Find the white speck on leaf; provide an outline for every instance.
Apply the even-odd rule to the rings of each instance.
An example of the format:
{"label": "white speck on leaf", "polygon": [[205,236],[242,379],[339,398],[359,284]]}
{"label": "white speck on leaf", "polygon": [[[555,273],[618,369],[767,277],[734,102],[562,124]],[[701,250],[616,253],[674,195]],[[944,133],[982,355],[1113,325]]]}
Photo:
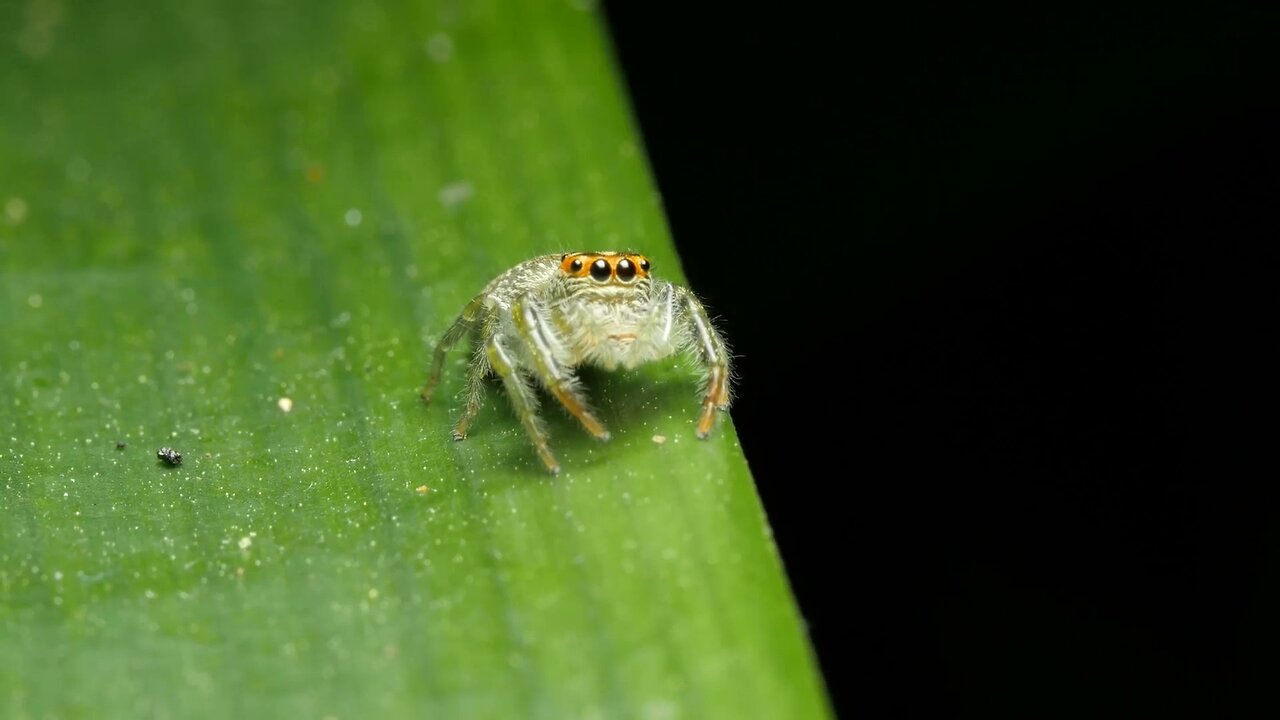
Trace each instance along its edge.
{"label": "white speck on leaf", "polygon": [[471,183],[464,181],[458,181],[446,185],[439,190],[438,195],[438,199],[441,204],[447,207],[455,206],[464,202],[472,197],[474,193],[474,188]]}
{"label": "white speck on leaf", "polygon": [[444,33],[436,33],[427,40],[425,47],[427,53],[434,61],[442,63],[448,61],[453,56],[454,50],[454,45],[450,36]]}
{"label": "white speck on leaf", "polygon": [[26,218],[28,210],[28,206],[24,199],[17,197],[11,197],[6,200],[4,207],[4,213],[6,222],[10,224],[15,225],[22,223]]}
{"label": "white speck on leaf", "polygon": [[647,720],[673,720],[679,716],[678,708],[672,701],[664,699],[656,699],[646,702],[642,707],[641,716]]}

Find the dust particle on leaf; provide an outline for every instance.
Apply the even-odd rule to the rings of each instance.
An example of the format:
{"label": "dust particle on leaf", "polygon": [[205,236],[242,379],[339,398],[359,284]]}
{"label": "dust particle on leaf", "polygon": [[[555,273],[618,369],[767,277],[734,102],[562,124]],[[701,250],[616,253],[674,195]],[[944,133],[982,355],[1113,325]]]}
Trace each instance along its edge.
{"label": "dust particle on leaf", "polygon": [[444,186],[437,192],[437,199],[443,206],[451,208],[460,204],[468,200],[473,196],[475,191],[473,186],[470,182],[464,181],[455,181]]}
{"label": "dust particle on leaf", "polygon": [[28,206],[24,199],[17,197],[10,197],[6,202],[4,208],[5,218],[8,224],[15,225],[20,224],[27,217]]}
{"label": "dust particle on leaf", "polygon": [[157,458],[168,466],[179,466],[182,462],[182,455],[177,451],[168,447],[162,447],[157,453]]}

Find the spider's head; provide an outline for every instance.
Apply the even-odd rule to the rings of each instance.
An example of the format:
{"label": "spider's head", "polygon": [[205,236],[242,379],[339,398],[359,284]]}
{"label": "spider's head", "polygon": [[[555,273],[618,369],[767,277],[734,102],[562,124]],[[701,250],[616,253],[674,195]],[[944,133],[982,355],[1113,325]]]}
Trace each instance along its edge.
{"label": "spider's head", "polygon": [[651,263],[645,256],[628,252],[579,252],[562,255],[560,265],[560,272],[571,285],[622,288],[644,284],[650,275]]}

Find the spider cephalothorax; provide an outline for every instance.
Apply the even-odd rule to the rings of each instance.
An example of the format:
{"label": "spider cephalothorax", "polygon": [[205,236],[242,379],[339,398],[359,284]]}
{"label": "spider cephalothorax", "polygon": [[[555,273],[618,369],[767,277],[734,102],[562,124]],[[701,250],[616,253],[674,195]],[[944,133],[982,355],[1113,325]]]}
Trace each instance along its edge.
{"label": "spider cephalothorax", "polygon": [[432,369],[422,396],[428,401],[440,378],[447,350],[469,332],[475,335],[475,351],[467,382],[467,405],[452,434],[456,440],[463,440],[480,407],[484,378],[492,372],[500,376],[516,412],[544,464],[554,474],[560,467],[549,446],[547,433],[536,412],[537,400],[530,382],[535,379],[598,439],[609,440],[609,432],[589,408],[574,369],[583,363],[609,369],[630,368],[688,350],[706,371],[706,388],[696,432],[704,440],[713,429],[716,411],[729,408],[729,353],[701,303],[686,289],[650,276],[650,260],[636,253],[609,251],[546,255],[522,262],[491,281],[452,324],[435,349]]}

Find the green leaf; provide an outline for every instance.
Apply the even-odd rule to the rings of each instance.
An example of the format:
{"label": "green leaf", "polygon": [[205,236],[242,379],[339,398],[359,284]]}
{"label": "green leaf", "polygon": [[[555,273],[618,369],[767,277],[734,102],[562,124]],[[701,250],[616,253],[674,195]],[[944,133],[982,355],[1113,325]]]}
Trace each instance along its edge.
{"label": "green leaf", "polygon": [[[450,442],[468,353],[456,351],[432,407],[417,399],[433,342],[467,301],[493,275],[538,252],[627,247],[649,254],[660,276],[682,277],[598,16],[590,2],[309,3],[298,0],[132,4],[33,0],[0,6],[0,254],[0,712],[8,718],[109,717],[809,718],[829,715],[821,683],[732,426],[727,419],[707,443],[694,439],[699,389],[695,371],[675,361],[628,373],[586,375],[593,399],[615,438],[600,445],[549,403],[543,403],[564,473],[547,476],[495,384],[467,442]],[[183,453],[180,467],[156,460],[164,445]]]}

